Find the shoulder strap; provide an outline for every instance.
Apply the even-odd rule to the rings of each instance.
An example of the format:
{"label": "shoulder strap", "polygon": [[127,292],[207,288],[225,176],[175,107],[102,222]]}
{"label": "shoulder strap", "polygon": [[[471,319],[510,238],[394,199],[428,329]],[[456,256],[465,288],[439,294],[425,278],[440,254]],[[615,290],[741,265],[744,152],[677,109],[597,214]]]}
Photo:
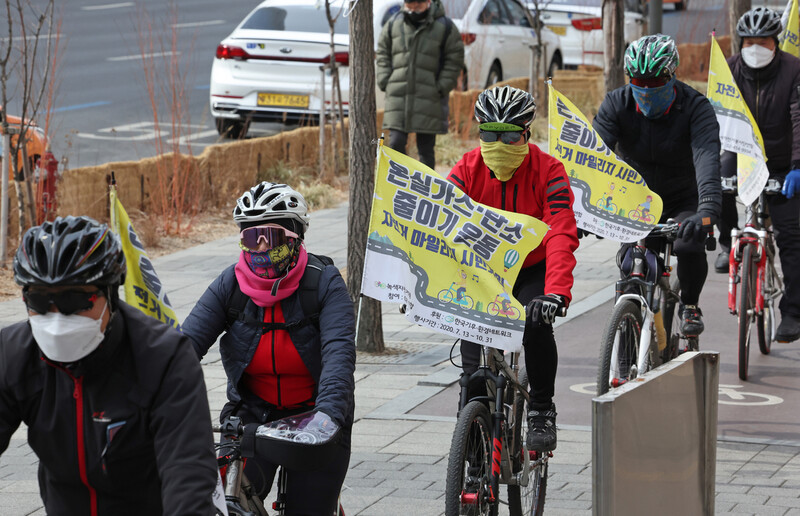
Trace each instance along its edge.
{"label": "shoulder strap", "polygon": [[229,329],[236,320],[246,321],[245,312],[245,308],[249,298],[246,294],[243,293],[239,285],[238,280],[235,280],[234,288],[228,299],[226,315],[226,327]]}

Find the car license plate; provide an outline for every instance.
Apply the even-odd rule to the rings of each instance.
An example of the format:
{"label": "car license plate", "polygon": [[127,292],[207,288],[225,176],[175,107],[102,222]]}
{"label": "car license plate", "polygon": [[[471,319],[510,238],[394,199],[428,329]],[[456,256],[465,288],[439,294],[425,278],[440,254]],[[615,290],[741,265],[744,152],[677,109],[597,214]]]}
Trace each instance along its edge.
{"label": "car license plate", "polygon": [[307,108],[309,104],[309,95],[303,95],[275,94],[271,93],[258,93],[257,102],[258,106],[279,106],[303,108]]}
{"label": "car license plate", "polygon": [[552,25],[548,26],[545,26],[548,28],[554,33],[560,36],[565,36],[566,34],[566,27],[562,26],[559,26]]}

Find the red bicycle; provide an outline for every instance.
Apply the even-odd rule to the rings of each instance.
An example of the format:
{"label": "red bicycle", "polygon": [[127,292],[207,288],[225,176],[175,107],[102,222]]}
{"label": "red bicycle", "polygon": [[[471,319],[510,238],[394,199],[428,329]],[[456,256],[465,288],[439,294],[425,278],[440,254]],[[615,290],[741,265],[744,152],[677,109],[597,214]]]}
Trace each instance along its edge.
{"label": "red bicycle", "polygon": [[[758,199],[745,208],[745,227],[741,230],[735,229],[731,231],[732,240],[729,261],[729,275],[728,306],[731,313],[738,316],[738,375],[741,380],[747,381],[748,371],[751,325],[755,322],[759,348],[762,354],[769,354],[776,330],[776,302],[783,292],[782,279],[775,266],[775,244],[766,202],[766,196],[781,193],[781,183],[774,179],[769,179]],[[722,188],[724,193],[736,193],[737,177],[722,179]]]}

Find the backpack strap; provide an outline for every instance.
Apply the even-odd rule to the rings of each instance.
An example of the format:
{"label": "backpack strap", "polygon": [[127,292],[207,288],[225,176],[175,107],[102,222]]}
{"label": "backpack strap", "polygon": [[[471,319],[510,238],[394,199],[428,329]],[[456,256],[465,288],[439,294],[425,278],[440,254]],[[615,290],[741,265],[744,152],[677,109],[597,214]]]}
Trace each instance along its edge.
{"label": "backpack strap", "polygon": [[228,301],[226,316],[227,329],[236,321],[241,321],[247,324],[262,327],[262,333],[282,329],[287,330],[300,328],[312,324],[319,329],[319,314],[320,310],[318,298],[319,286],[322,271],[326,265],[333,265],[333,260],[327,256],[308,253],[308,261],[298,288],[298,294],[303,314],[303,318],[293,323],[266,323],[246,314],[245,307],[250,298],[243,293],[237,281]]}

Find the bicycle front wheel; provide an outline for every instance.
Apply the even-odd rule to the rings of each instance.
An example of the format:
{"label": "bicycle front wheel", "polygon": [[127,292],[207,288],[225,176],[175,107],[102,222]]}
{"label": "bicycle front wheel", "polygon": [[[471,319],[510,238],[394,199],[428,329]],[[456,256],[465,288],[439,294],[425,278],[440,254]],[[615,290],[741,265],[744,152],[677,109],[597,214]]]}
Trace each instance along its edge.
{"label": "bicycle front wheel", "polygon": [[753,255],[753,245],[747,244],[744,249],[742,260],[740,267],[740,278],[738,306],[738,375],[741,380],[746,381],[748,376],[748,371],[750,336],[750,327],[752,319],[752,314],[755,304],[755,271]]}
{"label": "bicycle front wheel", "polygon": [[[543,514],[547,481],[547,461],[537,462],[528,451],[526,443],[527,433],[527,414],[525,410],[525,397],[515,390],[514,398],[509,426],[513,430],[509,446],[509,453],[514,483],[508,485],[509,511],[510,516],[539,516]],[[528,378],[524,368],[519,371],[518,382],[524,390],[528,390]]]}
{"label": "bicycle front wheel", "polygon": [[497,502],[490,504],[488,500],[491,469],[491,436],[490,415],[486,405],[479,401],[470,401],[460,412],[456,425],[449,454],[445,495],[445,516],[473,515],[497,516]]}
{"label": "bicycle front wheel", "polygon": [[599,361],[599,368],[597,378],[597,395],[605,394],[610,388],[618,386],[640,375],[649,369],[650,359],[646,360],[643,370],[638,370],[637,361],[641,343],[642,317],[640,308],[633,300],[625,299],[615,306],[610,319],[603,333]]}

